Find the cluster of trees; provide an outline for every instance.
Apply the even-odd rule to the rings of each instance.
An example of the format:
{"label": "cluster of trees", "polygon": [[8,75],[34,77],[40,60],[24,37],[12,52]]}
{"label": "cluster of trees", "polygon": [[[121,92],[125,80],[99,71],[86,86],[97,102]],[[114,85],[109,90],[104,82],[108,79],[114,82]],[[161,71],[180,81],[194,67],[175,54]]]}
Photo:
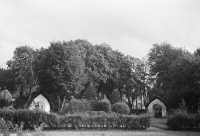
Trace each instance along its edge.
{"label": "cluster of trees", "polygon": [[54,111],[62,111],[63,108],[66,102],[74,98],[78,99],[83,98],[89,99],[89,100],[98,98],[98,93],[105,94],[109,100],[113,101],[115,100],[111,100],[113,90],[117,89],[120,93],[121,96],[123,92],[127,96],[130,108],[133,108],[133,100],[140,94],[145,93],[146,83],[145,76],[147,75],[145,61],[130,56],[126,56],[122,53],[114,50],[107,44],[93,45],[85,40],[76,40],[74,41],[52,42],[48,48],[34,49],[28,46],[22,46],[15,49],[13,58],[7,62],[8,68],[7,70],[10,76],[7,76],[5,80],[5,85],[9,85],[11,81],[13,86],[9,89],[11,92],[16,91],[20,92],[20,96],[16,101],[15,107],[25,108],[29,107],[34,98],[39,94],[42,94],[47,97]]}
{"label": "cluster of trees", "polygon": [[153,88],[152,89],[149,93],[150,97],[152,97],[156,95],[158,95],[166,101],[171,108],[177,108],[183,98],[186,102],[187,107],[191,110],[196,111],[198,110],[200,99],[200,49],[197,49],[193,54],[182,48],[176,48],[172,47],[169,43],[161,43],[160,45],[158,44],[154,44],[149,54],[148,63],[149,63],[151,80],[152,80],[153,84]]}
{"label": "cluster of trees", "polygon": [[[154,44],[147,56],[147,59],[138,59],[120,52],[112,49],[109,45],[105,44],[93,45],[88,41],[79,39],[74,41],[52,42],[48,48],[34,49],[28,46],[17,47],[15,51],[12,59],[7,62],[8,68],[5,70],[0,69],[0,85],[5,86],[12,92],[18,90],[20,94],[19,102],[21,106],[25,108],[29,107],[32,101],[38,94],[42,94],[47,97],[51,104],[54,111],[62,111],[63,108],[66,102],[74,98],[78,99],[85,98],[90,100],[97,99],[99,92],[106,95],[112,104],[117,102],[119,94],[121,99],[122,94],[126,94],[127,101],[130,109],[137,108],[133,106],[136,99],[136,106],[137,104],[137,97],[140,95],[146,95],[147,93],[151,100],[154,96],[159,96],[167,102],[170,107],[177,107],[181,99],[185,99],[188,108],[197,110],[200,96],[200,49],[197,49],[193,54],[182,48],[174,48],[168,43]],[[147,98],[144,102],[148,102]]]}

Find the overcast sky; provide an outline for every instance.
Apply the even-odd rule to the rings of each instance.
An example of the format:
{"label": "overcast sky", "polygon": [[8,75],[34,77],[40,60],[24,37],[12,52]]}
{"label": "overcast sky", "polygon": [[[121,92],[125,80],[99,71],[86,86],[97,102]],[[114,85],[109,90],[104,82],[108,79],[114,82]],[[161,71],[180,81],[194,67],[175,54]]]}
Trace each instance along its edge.
{"label": "overcast sky", "polygon": [[48,47],[51,41],[66,41],[80,39],[85,39],[94,44],[108,43],[114,49],[129,55],[140,58],[147,54],[154,43],[160,43],[166,41],[177,47],[184,47],[188,50],[193,53],[196,49],[200,47],[200,0],[47,0],[0,0],[0,67],[6,68],[6,61],[12,58],[15,48],[24,45],[28,45],[35,48]]}

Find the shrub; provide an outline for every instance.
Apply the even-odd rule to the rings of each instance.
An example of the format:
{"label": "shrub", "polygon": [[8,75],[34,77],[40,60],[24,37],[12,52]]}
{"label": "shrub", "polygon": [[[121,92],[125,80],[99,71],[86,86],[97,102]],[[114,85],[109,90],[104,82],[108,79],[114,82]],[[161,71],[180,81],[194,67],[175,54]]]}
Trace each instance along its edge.
{"label": "shrub", "polygon": [[90,104],[87,100],[82,100],[72,99],[69,103],[59,114],[63,115],[64,114],[71,113],[82,112],[86,112],[90,110],[91,109]]}
{"label": "shrub", "polygon": [[90,116],[103,115],[107,115],[107,113],[103,111],[98,111],[100,112],[96,111],[90,111],[86,113],[90,115]]}
{"label": "shrub", "polygon": [[185,112],[180,111],[176,111],[173,115],[171,115],[167,118],[167,122],[166,124],[169,128],[170,129],[175,130],[188,129],[192,129],[199,126],[197,126],[198,124],[198,116],[194,114],[188,114]]}
{"label": "shrub", "polygon": [[[83,113],[67,114],[61,116],[55,113],[51,113],[49,114],[45,112],[39,110],[35,110],[21,109],[22,110],[17,110],[12,112],[7,110],[5,112],[4,110],[0,110],[0,115],[4,115],[2,117],[4,121],[3,123],[2,121],[2,127],[5,131],[6,134],[11,127],[12,129],[12,125],[10,127],[10,124],[18,124],[17,126],[24,126],[23,130],[24,129],[30,129],[37,128],[38,132],[40,132],[40,129],[45,123],[47,127],[56,128],[66,128],[68,127],[73,129],[86,128],[103,128],[132,129],[145,129],[149,127],[150,121],[150,117],[148,114],[138,115],[140,116],[134,115],[123,115],[125,114],[118,115],[115,113],[105,113],[100,115],[94,114]],[[6,121],[4,118],[7,114],[11,114],[9,113],[13,113],[13,114],[10,121]]]}
{"label": "shrub", "polygon": [[186,103],[184,99],[183,98],[179,104],[179,109],[182,113],[183,112],[187,113],[188,111],[188,107],[187,109]]}
{"label": "shrub", "polygon": [[119,102],[121,100],[120,93],[118,90],[119,89],[115,89],[111,94],[110,98],[111,96],[111,103],[113,104]]}
{"label": "shrub", "polygon": [[132,114],[140,115],[141,114],[146,114],[147,113],[147,109],[131,109],[130,112]]}
{"label": "shrub", "polygon": [[85,112],[90,110],[91,108],[90,107],[90,103],[86,100],[82,100],[72,99],[69,103],[68,107],[67,107],[70,111],[70,112],[74,113],[72,112]]}
{"label": "shrub", "polygon": [[45,133],[42,132],[43,126],[34,126],[34,128],[35,132],[31,135],[34,136],[45,136]]}
{"label": "shrub", "polygon": [[11,101],[10,103],[9,100],[5,99],[0,99],[0,108],[2,108],[7,107],[11,105]]}
{"label": "shrub", "polygon": [[5,119],[1,119],[0,122],[0,132],[5,136],[6,136],[10,135],[10,131],[9,131],[12,126],[12,123],[5,121]]}
{"label": "shrub", "polygon": [[16,99],[15,100],[13,103],[14,110],[15,109],[24,109],[25,108],[24,105],[26,101],[26,98],[24,97],[19,97]]}
{"label": "shrub", "polygon": [[98,115],[94,115],[92,116],[88,114],[74,114],[64,115],[65,125],[65,127],[69,127],[73,129],[77,129],[82,127],[91,128],[116,128],[120,129],[124,128],[129,129],[145,129],[149,127],[150,125],[150,116],[145,114],[139,116],[133,115],[119,115],[111,113],[112,114]]}
{"label": "shrub", "polygon": [[131,111],[130,110],[127,104],[122,102],[118,102],[118,103],[113,104],[111,110],[116,113],[123,114],[127,114]]}
{"label": "shrub", "polygon": [[24,124],[24,129],[34,129],[34,126],[39,126],[43,124],[46,119],[47,121],[47,115],[49,114],[44,111],[37,109],[32,110],[26,109],[19,109],[21,110],[17,110],[16,114],[17,122],[23,122]]}
{"label": "shrub", "polygon": [[109,100],[104,99],[102,100],[97,101],[92,104],[92,110],[95,111],[99,111],[97,112],[102,111],[109,112],[111,108],[111,105]]}
{"label": "shrub", "polygon": [[0,131],[3,135],[4,136],[9,136],[11,132],[13,132],[17,134],[17,136],[28,136],[26,131],[21,130],[23,129],[23,122],[20,126],[16,124],[13,124],[13,122],[4,120],[5,119],[1,119],[0,122]]}
{"label": "shrub", "polygon": [[46,120],[44,120],[44,123],[50,127],[51,128],[59,128],[61,123],[61,116],[55,113],[50,113],[49,115],[48,113]]}
{"label": "shrub", "polygon": [[2,108],[4,109],[0,109],[0,118],[8,119],[7,118],[13,119],[13,117],[15,114],[15,110],[13,110],[6,108]]}

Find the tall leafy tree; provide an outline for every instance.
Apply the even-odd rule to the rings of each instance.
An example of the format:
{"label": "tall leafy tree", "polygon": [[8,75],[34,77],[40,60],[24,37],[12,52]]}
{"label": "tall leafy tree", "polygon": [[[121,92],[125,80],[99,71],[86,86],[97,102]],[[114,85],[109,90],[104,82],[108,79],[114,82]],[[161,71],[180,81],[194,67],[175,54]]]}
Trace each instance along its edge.
{"label": "tall leafy tree", "polygon": [[200,101],[200,73],[200,59],[190,54],[187,54],[182,57],[178,59],[171,65],[170,70],[170,74],[169,76],[171,80],[171,89],[172,91],[170,95],[171,96],[170,101],[171,105],[178,106],[178,104],[181,100],[182,99],[186,100],[186,101],[188,108],[194,111],[198,109],[198,104]]}
{"label": "tall leafy tree", "polygon": [[36,70],[37,66],[38,67],[35,63],[35,62],[37,58],[38,52],[36,51],[32,48],[28,46],[20,46],[15,49],[13,58],[7,62],[8,68],[13,75],[14,79],[15,77],[15,82],[17,86],[17,89],[21,91],[26,98],[24,103],[24,107],[27,108],[28,108],[30,103],[31,103],[31,96],[33,92],[37,91],[38,87],[38,73]]}
{"label": "tall leafy tree", "polygon": [[176,48],[172,47],[169,43],[163,42],[165,43],[158,44],[154,44],[148,55],[149,55],[149,59],[148,60],[150,68],[150,74],[154,81],[154,87],[158,88],[159,91],[163,92],[164,98],[162,98],[169,102],[169,96],[171,88],[170,79],[169,77],[170,73],[170,67],[173,63],[174,61],[183,56],[183,54],[187,54],[188,52],[185,50],[181,48]]}
{"label": "tall leafy tree", "polygon": [[16,81],[13,75],[15,74],[9,69],[2,69],[4,68],[0,69],[0,86],[3,90],[5,88],[9,90],[10,93],[16,92],[15,91],[17,87]]}
{"label": "tall leafy tree", "polygon": [[100,44],[102,45],[96,45],[95,47],[98,52],[103,55],[105,59],[104,58],[104,63],[106,63],[106,71],[104,71],[104,73],[106,76],[106,80],[101,80],[99,85],[98,88],[98,92],[100,92],[106,95],[109,100],[110,100],[110,96],[113,90],[119,87],[116,85],[118,85],[119,71],[119,66],[117,60],[117,51],[113,51],[111,47],[109,45],[105,44]]}
{"label": "tall leafy tree", "polygon": [[136,76],[136,72],[137,62],[136,64],[137,59],[133,57],[129,56],[125,56],[124,58],[123,65],[123,71],[121,68],[121,77],[124,85],[124,89],[123,93],[127,94],[126,95],[127,101],[128,99],[128,104],[130,108],[131,109],[135,108],[134,106],[134,102],[136,99],[138,95],[140,90],[139,91],[139,87],[140,87],[138,83],[139,83],[139,81]]}
{"label": "tall leafy tree", "polygon": [[84,84],[86,83],[87,79],[87,77],[85,73],[85,65],[83,61],[82,57],[77,46],[73,41],[68,41],[70,42],[53,42],[49,48],[45,50],[43,55],[41,59],[42,59],[42,73],[44,73],[40,75],[41,81],[40,85],[45,91],[54,95],[54,99],[56,99],[57,109],[58,110],[62,110],[66,101],[78,96],[84,88]]}
{"label": "tall leafy tree", "polygon": [[194,53],[195,57],[196,57],[200,58],[200,48],[199,48],[197,49],[196,49]]}
{"label": "tall leafy tree", "polygon": [[92,44],[85,40],[81,40],[79,39],[73,42],[78,46],[81,54],[81,56],[85,64],[85,72],[87,76],[88,79],[85,85],[84,89],[80,95],[80,97],[82,97],[90,99],[96,99],[97,95],[97,89],[100,84],[101,80],[102,82],[106,82],[107,80],[108,74],[107,76],[107,71],[109,71],[109,65],[102,54],[99,52],[97,50]]}

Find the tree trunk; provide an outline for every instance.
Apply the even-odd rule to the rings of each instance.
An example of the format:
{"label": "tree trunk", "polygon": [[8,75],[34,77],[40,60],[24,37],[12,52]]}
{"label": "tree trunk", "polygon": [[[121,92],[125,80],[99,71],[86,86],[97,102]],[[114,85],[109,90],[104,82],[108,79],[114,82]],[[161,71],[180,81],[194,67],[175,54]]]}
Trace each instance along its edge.
{"label": "tree trunk", "polygon": [[31,96],[34,91],[35,93],[38,88],[38,86],[36,85],[32,87],[30,87],[30,88],[27,100],[25,104],[25,108],[29,108],[30,104],[32,101]]}
{"label": "tree trunk", "polygon": [[62,111],[64,107],[66,100],[66,94],[63,99],[62,105],[60,111]]}
{"label": "tree trunk", "polygon": [[129,107],[132,111],[133,107],[131,106],[133,106],[129,97],[130,97],[129,94],[126,94],[127,96]]}
{"label": "tree trunk", "polygon": [[[136,108],[134,106],[134,98],[133,94],[131,94],[132,96],[131,102],[132,106],[132,109]],[[132,93],[133,93],[133,92],[132,91]]]}
{"label": "tree trunk", "polygon": [[61,107],[61,99],[59,95],[57,95],[58,108],[58,111],[60,111]]}
{"label": "tree trunk", "polygon": [[138,116],[138,99],[137,88],[136,90],[136,112]]}
{"label": "tree trunk", "polygon": [[28,102],[27,101],[26,107],[29,108],[35,98],[39,95],[40,95],[40,92],[33,92],[31,95],[31,97]]}

